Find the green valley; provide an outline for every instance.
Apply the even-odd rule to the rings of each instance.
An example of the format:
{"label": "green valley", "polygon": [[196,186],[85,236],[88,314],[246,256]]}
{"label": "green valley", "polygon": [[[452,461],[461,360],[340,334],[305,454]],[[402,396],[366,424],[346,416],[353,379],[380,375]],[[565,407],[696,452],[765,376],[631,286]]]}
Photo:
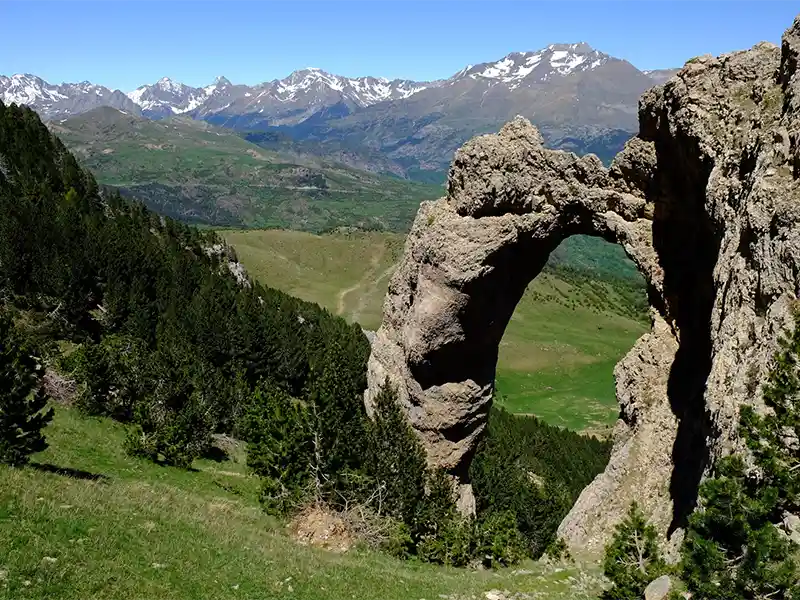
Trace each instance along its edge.
{"label": "green valley", "polygon": [[50,123],[50,127],[97,177],[99,183],[116,187],[126,194],[134,196],[159,213],[190,223],[222,226],[281,227],[318,232],[343,225],[394,231],[406,229],[416,213],[420,201],[439,197],[444,192],[440,186],[415,183],[392,176],[366,172],[335,161],[297,151],[292,145],[278,146],[278,150],[263,148],[247,141],[234,132],[200,121],[182,117],[153,121],[108,107],[102,107],[72,118]]}

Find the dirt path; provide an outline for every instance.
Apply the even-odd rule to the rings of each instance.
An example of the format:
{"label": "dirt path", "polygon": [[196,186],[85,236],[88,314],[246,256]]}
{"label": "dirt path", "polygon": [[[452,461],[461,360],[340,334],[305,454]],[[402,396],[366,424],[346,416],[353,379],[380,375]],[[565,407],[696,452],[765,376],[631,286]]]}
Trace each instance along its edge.
{"label": "dirt path", "polygon": [[380,262],[386,250],[385,246],[381,246],[379,252],[372,256],[370,262],[370,266],[365,272],[363,276],[353,285],[343,289],[338,294],[337,311],[336,315],[342,315],[345,311],[345,299],[347,295],[366,285],[374,276]]}
{"label": "dirt path", "polygon": [[[352,315],[353,321],[358,321],[362,311],[366,308],[367,298],[367,294],[362,294],[359,298],[358,304]],[[373,280],[370,282],[373,289],[386,277],[392,274],[397,265],[392,264],[388,267]]]}

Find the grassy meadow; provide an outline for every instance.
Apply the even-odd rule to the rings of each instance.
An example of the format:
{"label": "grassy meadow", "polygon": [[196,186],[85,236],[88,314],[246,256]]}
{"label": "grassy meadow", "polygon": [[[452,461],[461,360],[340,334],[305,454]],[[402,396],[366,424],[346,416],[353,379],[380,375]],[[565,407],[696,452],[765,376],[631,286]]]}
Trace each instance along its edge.
{"label": "grassy meadow", "polygon": [[445,568],[427,564],[397,560],[383,554],[360,549],[338,554],[297,544],[277,522],[262,512],[257,501],[258,481],[246,471],[242,449],[234,449],[226,460],[196,460],[192,471],[159,466],[123,453],[124,426],[106,419],[85,417],[73,409],[58,406],[55,420],[44,430],[51,447],[33,457],[32,466],[19,469],[0,466],[0,599],[123,600],[258,599],[297,598],[305,600],[416,600],[421,598],[478,599],[491,589],[506,589],[545,599],[590,598],[596,595],[600,581],[596,567],[589,565],[566,565],[558,568],[528,561],[517,570],[483,571]]}
{"label": "grassy meadow", "polygon": [[[563,263],[579,265],[584,271],[600,273],[600,280],[577,277],[555,265],[533,281],[517,307],[501,343],[497,373],[497,384],[501,404],[515,413],[536,414],[552,424],[600,433],[614,423],[618,410],[614,392],[613,367],[647,328],[641,317],[630,309],[637,292],[604,278],[613,270],[629,278],[636,268],[619,256],[621,249],[601,241],[572,238],[553,255]],[[404,235],[381,233],[340,233],[321,235],[282,230],[226,230],[220,232],[235,248],[239,258],[251,275],[266,284],[321,305],[373,331],[380,325],[383,299],[394,267],[402,254]]]}

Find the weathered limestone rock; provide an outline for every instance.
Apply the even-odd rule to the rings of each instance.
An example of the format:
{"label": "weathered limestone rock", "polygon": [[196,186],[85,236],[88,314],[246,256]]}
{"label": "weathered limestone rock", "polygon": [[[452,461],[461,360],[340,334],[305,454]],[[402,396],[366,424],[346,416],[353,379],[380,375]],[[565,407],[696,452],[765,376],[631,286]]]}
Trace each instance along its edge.
{"label": "weathered limestone rock", "polygon": [[430,463],[448,469],[458,484],[463,512],[474,509],[467,465],[486,423],[493,391],[498,345],[522,292],[561,241],[573,234],[591,234],[621,244],[647,280],[653,329],[639,339],[614,370],[621,414],[614,431],[614,448],[607,469],[587,487],[558,530],[573,552],[600,551],[633,499],[673,543],[680,539],[680,528],[694,506],[701,477],[712,461],[737,447],[736,427],[741,404],[758,404],[759,388],[780,332],[791,323],[790,310],[800,284],[800,77],[800,19],[785,33],[782,49],[764,42],[747,51],[692,60],[670,81],[645,93],[639,104],[640,131],[606,170],[597,158],[544,149],[537,129],[519,117],[496,134],[477,137],[458,150],[450,171],[446,198],[422,204],[406,243],[404,256],[391,281],[369,363],[367,408],[386,378],[398,388],[400,400],[425,447]]}
{"label": "weathered limestone rock", "polygon": [[663,600],[668,597],[672,588],[672,581],[669,575],[663,575],[649,583],[644,592],[644,600]]}
{"label": "weathered limestone rock", "polygon": [[800,517],[787,512],[784,517],[781,523],[781,529],[786,536],[796,544],[800,545]]}

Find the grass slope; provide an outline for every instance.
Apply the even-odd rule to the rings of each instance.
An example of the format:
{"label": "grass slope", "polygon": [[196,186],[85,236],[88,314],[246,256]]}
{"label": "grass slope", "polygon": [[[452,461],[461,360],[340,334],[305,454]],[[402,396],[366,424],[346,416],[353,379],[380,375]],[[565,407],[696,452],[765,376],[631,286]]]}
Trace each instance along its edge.
{"label": "grass slope", "polygon": [[124,427],[109,420],[83,417],[76,410],[60,407],[46,432],[51,448],[34,457],[34,466],[23,469],[0,468],[0,599],[123,600],[245,599],[301,598],[305,600],[457,598],[482,598],[486,590],[503,588],[553,599],[595,597],[599,580],[591,567],[556,569],[536,564],[525,564],[525,573],[458,570],[396,560],[381,554],[361,550],[341,555],[296,545],[276,522],[261,511],[257,502],[257,481],[246,472],[241,454],[226,462],[196,461],[194,472],[159,466],[123,454]]}
{"label": "grass slope", "polygon": [[442,188],[371,173],[308,154],[269,150],[251,143],[234,133],[201,121],[178,117],[162,121],[153,121],[120,112],[107,106],[49,126],[95,175],[100,183],[118,187],[142,200],[152,209],[186,222],[230,226],[285,227],[316,232],[346,224],[389,230],[401,230],[408,227],[422,200],[433,199],[442,194]]}
{"label": "grass slope", "polygon": [[549,423],[577,430],[589,429],[598,433],[615,422],[619,410],[614,391],[613,367],[647,328],[640,320],[613,310],[626,302],[611,283],[593,282],[595,288],[605,289],[607,296],[603,303],[594,299],[589,284],[565,281],[552,273],[545,272],[539,275],[529,286],[514,313],[500,345],[496,379],[501,405],[515,413],[535,414]]}
{"label": "grass slope", "polygon": [[[619,410],[614,393],[613,366],[647,328],[634,304],[644,300],[644,291],[634,287],[638,274],[620,248],[597,239],[574,237],[565,242],[553,255],[550,268],[533,281],[517,307],[501,343],[496,380],[502,405],[513,412],[536,414],[552,424],[598,432],[614,423]],[[374,331],[380,324],[383,300],[393,268],[402,253],[403,236],[383,233],[313,234],[281,230],[247,231],[228,230],[220,233],[235,247],[240,260],[255,278],[299,297],[313,301]],[[597,279],[574,275],[563,266],[576,265],[586,273],[597,273]],[[613,273],[620,281],[609,278]]]}

